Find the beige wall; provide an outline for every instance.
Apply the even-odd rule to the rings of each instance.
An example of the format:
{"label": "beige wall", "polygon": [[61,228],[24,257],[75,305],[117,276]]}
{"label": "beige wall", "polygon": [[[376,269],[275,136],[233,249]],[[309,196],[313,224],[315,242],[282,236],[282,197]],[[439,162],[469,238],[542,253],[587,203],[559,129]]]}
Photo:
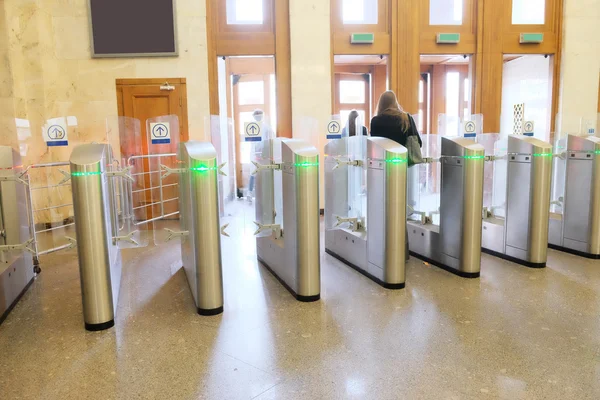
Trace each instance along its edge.
{"label": "beige wall", "polygon": [[560,115],[559,124],[561,133],[579,133],[581,117],[586,121],[597,121],[598,103],[598,91],[600,71],[600,0],[565,0],[564,7],[562,56],[559,111]]}
{"label": "beige wall", "polygon": [[[209,115],[208,94],[208,78],[205,0],[177,0],[177,20],[179,57],[159,58],[92,59],[89,29],[88,0],[4,0],[0,7],[0,59],[9,66],[0,71],[1,84],[0,95],[1,116],[14,137],[14,117],[29,120],[31,137],[27,144],[25,164],[68,160],[70,149],[46,148],[41,135],[42,127],[47,119],[65,116],[77,116],[78,125],[69,129],[69,144],[103,140],[105,136],[105,118],[117,116],[115,80],[119,78],[161,78],[176,77],[187,78],[189,127],[190,138],[204,140],[204,117]],[[65,214],[57,211],[44,217],[54,221],[61,220]],[[1,138],[3,145],[8,136]]]}
{"label": "beige wall", "polygon": [[321,177],[321,209],[324,205],[323,175],[324,167],[324,147],[326,143],[325,133],[327,125],[331,118],[331,109],[332,101],[331,84],[332,80],[330,40],[330,0],[290,0],[291,71],[292,89],[292,106],[293,134],[294,138],[301,138],[311,143],[320,151]]}

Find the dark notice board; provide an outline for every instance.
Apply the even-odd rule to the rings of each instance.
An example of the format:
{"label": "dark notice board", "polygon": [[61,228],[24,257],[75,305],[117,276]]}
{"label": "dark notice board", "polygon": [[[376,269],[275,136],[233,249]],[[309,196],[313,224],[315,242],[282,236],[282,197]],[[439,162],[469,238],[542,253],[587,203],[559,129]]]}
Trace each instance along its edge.
{"label": "dark notice board", "polygon": [[177,54],[174,11],[174,0],[89,0],[93,57],[173,56]]}

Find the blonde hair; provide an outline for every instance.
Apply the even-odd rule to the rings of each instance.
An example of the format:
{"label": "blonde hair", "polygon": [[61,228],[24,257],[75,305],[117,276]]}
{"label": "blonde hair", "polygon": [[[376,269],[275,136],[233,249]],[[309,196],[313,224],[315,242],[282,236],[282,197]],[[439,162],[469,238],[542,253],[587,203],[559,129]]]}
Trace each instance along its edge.
{"label": "blonde hair", "polygon": [[401,125],[404,132],[410,129],[410,121],[407,113],[404,112],[399,104],[396,96],[393,91],[385,91],[381,96],[378,104],[377,115],[390,115],[399,117],[401,121]]}

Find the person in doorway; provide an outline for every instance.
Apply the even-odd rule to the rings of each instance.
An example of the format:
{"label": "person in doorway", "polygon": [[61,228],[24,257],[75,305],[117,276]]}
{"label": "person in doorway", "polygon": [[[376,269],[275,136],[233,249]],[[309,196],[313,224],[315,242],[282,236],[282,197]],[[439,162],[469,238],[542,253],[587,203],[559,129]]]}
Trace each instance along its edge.
{"label": "person in doorway", "polygon": [[[262,141],[267,140],[272,138],[272,131],[264,121],[264,111],[260,109],[255,109],[252,115],[254,121],[261,125],[261,131]],[[252,198],[254,197],[255,181],[255,175],[251,175],[250,177],[248,190],[247,193],[247,198],[248,202],[252,202]],[[262,146],[257,146],[255,150],[261,149],[262,151]]]}
{"label": "person in doorway", "polygon": [[413,136],[418,142],[420,150],[422,142],[414,120],[411,115],[403,111],[398,102],[396,96],[393,91],[386,91],[381,96],[378,104],[377,115],[371,121],[371,136],[383,137],[388,138],[396,142],[405,147],[407,147],[409,137]]}
{"label": "person in doorway", "polygon": [[[408,162],[409,166],[422,162],[422,157],[421,153],[422,141],[413,118],[401,108],[393,91],[386,91],[381,95],[378,106],[377,115],[371,120],[371,136],[378,137],[384,137],[392,140],[407,148],[408,152]],[[408,230],[406,230],[405,250],[406,252],[406,262],[410,257],[409,253]]]}
{"label": "person in doorway", "polygon": [[357,135],[357,128],[360,126],[363,136],[368,136],[368,131],[366,127],[360,123],[359,115],[358,111],[352,110],[349,114],[348,119],[345,126],[342,131],[342,137],[352,137]]}

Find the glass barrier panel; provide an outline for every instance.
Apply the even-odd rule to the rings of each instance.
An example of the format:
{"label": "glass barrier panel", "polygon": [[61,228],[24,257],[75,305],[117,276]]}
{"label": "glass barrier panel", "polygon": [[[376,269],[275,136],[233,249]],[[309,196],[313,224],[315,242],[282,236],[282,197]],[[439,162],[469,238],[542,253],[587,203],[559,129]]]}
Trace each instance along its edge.
{"label": "glass barrier panel", "polygon": [[[428,215],[434,224],[439,224],[439,211],[441,196],[441,162],[433,161],[435,162],[414,165],[408,168],[407,176],[408,184],[407,202],[409,219],[418,221],[422,221],[422,216]],[[438,160],[441,156],[441,135],[430,135],[421,135],[423,143],[422,150],[423,157]]]}
{"label": "glass barrier panel", "polygon": [[325,164],[324,168],[325,174],[325,199],[326,203],[325,212],[325,227],[330,230],[335,229],[348,228],[350,224],[338,222],[338,218],[349,218],[349,167],[348,163],[350,158],[348,154],[348,138],[343,138],[330,141],[325,148]]}
{"label": "glass barrier panel", "polygon": [[[489,209],[491,209],[493,205],[494,179],[493,180],[496,166],[495,162],[491,161],[484,164],[484,185],[483,206]],[[499,134],[478,134],[476,138],[477,143],[482,145],[484,147],[486,156],[494,156],[496,149],[496,143],[499,139]]]}
{"label": "glass barrier panel", "polygon": [[568,139],[569,138],[565,136],[557,138],[554,145],[553,170],[552,177],[551,200],[550,213],[563,214],[564,197],[565,193],[567,160],[566,156]]}
{"label": "glass barrier panel", "polygon": [[508,177],[508,138],[504,137],[495,142],[493,154],[495,157],[495,161],[493,161],[493,180],[492,199],[490,209],[492,215],[498,218],[506,218],[507,179]]}
{"label": "glass barrier panel", "polygon": [[254,236],[261,237],[266,237],[271,235],[272,231],[268,226],[275,224],[276,213],[275,198],[275,172],[273,168],[275,162],[275,155],[281,153],[281,139],[274,139],[253,143],[254,150],[252,153],[253,157],[256,191],[253,225],[246,224],[247,228],[253,229],[251,230],[258,233]]}
{"label": "glass barrier panel", "polygon": [[348,168],[348,216],[352,218],[356,218],[360,225],[366,228],[367,210],[367,137],[362,135],[353,137],[349,137],[347,143],[348,153],[351,164]]}

